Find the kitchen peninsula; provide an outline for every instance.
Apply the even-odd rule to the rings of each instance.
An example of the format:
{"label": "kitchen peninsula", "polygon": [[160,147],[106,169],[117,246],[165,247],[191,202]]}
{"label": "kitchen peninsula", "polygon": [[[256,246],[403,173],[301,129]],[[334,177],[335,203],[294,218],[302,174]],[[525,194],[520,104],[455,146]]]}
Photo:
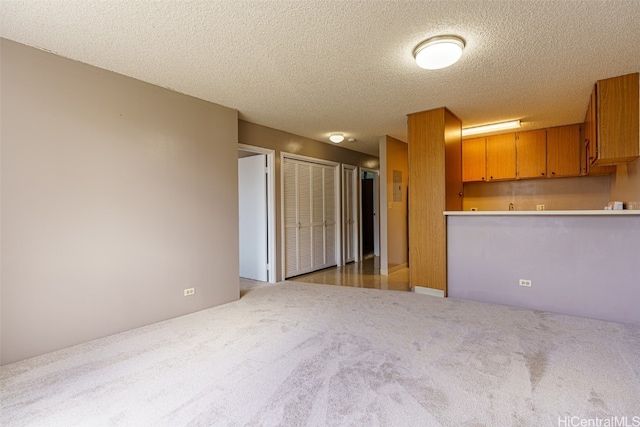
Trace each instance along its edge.
{"label": "kitchen peninsula", "polygon": [[[598,210],[548,211],[464,211],[444,212],[447,222],[448,296],[625,323],[640,324],[640,210],[622,210],[616,211]],[[520,279],[532,281],[530,287],[520,286]]]}
{"label": "kitchen peninsula", "polygon": [[462,138],[461,120],[445,107],[408,115],[409,204],[408,208],[410,285],[415,292],[438,296],[448,296],[640,325],[640,211],[606,211],[602,208],[612,201],[640,202],[640,75],[635,73],[596,81],[582,122],[547,128],[486,135],[482,137]]}

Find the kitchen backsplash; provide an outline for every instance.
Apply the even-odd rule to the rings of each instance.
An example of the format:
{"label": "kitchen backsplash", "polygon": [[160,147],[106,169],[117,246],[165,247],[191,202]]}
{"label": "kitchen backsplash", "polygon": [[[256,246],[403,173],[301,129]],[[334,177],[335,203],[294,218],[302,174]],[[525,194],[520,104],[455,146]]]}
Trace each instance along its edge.
{"label": "kitchen backsplash", "polygon": [[512,202],[515,210],[536,210],[536,205],[544,205],[545,210],[579,210],[602,209],[610,202],[611,192],[611,175],[546,179],[537,179],[513,181],[464,183],[463,211],[473,208],[483,211],[504,211],[509,210],[509,206]]}

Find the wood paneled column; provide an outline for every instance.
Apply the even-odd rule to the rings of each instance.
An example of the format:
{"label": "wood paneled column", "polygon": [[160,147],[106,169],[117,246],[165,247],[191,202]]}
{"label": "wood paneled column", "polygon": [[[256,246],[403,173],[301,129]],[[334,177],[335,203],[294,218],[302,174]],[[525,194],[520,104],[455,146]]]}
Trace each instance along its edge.
{"label": "wood paneled column", "polygon": [[445,108],[408,114],[409,184],[409,256],[410,284],[417,291],[423,291],[435,295],[447,296],[447,270],[446,219],[442,212],[446,211],[462,210],[461,121],[455,115]]}

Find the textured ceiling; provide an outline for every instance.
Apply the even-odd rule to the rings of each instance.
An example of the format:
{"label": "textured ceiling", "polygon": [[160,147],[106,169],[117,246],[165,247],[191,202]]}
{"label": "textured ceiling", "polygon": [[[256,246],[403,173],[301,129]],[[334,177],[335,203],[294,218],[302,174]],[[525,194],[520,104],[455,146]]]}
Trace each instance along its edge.
{"label": "textured ceiling", "polygon": [[[464,127],[517,118],[522,119],[525,130],[583,121],[592,84],[598,79],[640,71],[640,0],[468,1],[287,1],[195,0],[191,1],[111,0],[60,1],[28,0],[18,1],[2,0],[0,30],[3,37],[239,110],[242,119],[326,142],[331,132],[341,132],[358,140],[341,144],[350,149],[377,154],[378,137],[386,134],[406,141],[406,114],[446,106],[462,119]],[[411,50],[425,38],[442,34],[457,34],[468,42],[461,61],[445,70],[427,71],[416,67]]]}

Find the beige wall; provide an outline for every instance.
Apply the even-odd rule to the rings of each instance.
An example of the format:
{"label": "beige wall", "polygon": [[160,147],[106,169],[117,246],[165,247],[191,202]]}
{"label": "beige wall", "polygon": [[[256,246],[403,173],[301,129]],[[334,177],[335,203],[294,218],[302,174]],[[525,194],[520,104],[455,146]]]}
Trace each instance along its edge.
{"label": "beige wall", "polygon": [[349,144],[346,140],[340,144],[329,144],[253,123],[242,120],[238,120],[238,127],[239,143],[275,150],[279,162],[280,153],[283,152],[362,167],[378,169],[379,161],[377,157],[350,150],[345,147]]}
{"label": "beige wall", "polygon": [[[1,194],[1,360],[4,364],[238,299],[237,111],[229,109],[11,42],[2,39]],[[196,288],[194,297],[183,297],[183,288]]]}
{"label": "beige wall", "polygon": [[[407,196],[408,174],[408,145],[404,142],[388,136],[382,136],[379,143],[380,157],[380,181],[381,185],[380,220],[381,274],[387,274],[399,268],[406,267],[408,262],[408,229],[407,209],[408,203]],[[394,184],[393,177],[394,171],[399,171],[402,175],[401,201],[394,201]]]}
{"label": "beige wall", "polygon": [[[281,216],[280,173],[280,156],[283,152],[357,166],[375,169],[379,169],[379,161],[377,157],[372,156],[346,149],[341,146],[329,144],[249,122],[242,120],[238,120],[238,139],[240,143],[255,146],[271,149],[276,152],[275,180],[276,184],[276,256],[278,260],[276,276],[277,280],[283,280],[281,256],[282,256],[281,225],[280,220]],[[343,146],[349,142],[343,142]]]}
{"label": "beige wall", "polygon": [[574,210],[603,209],[609,200],[610,184],[610,178],[607,174],[603,176],[522,180],[516,181],[468,183],[464,184],[463,210],[469,210],[473,207],[483,211],[492,210],[501,211],[508,210],[509,203],[513,203],[516,210],[536,210],[536,204],[544,204],[546,210]]}
{"label": "beige wall", "polygon": [[616,173],[612,176],[611,191],[611,200],[621,201],[625,203],[632,201],[637,202],[640,206],[640,158],[629,163],[616,165]]}

